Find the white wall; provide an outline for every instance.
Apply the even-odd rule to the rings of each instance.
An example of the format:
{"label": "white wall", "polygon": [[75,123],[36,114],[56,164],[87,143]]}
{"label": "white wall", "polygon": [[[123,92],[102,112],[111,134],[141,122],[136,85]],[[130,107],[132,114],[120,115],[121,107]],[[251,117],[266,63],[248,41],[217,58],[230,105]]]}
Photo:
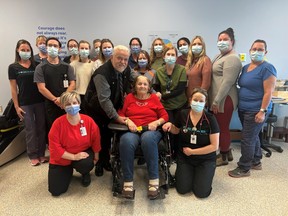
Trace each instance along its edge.
{"label": "white wall", "polygon": [[[149,33],[154,31],[161,32],[172,31],[179,32],[181,36],[185,36],[191,39],[196,35],[203,36],[207,46],[208,55],[212,58],[218,53],[216,43],[218,33],[230,26],[235,30],[237,52],[248,53],[251,43],[258,38],[266,40],[268,44],[268,59],[278,70],[278,78],[287,78],[286,71],[288,64],[286,52],[286,43],[288,36],[288,29],[283,26],[288,19],[287,11],[288,5],[287,1],[256,0],[252,1],[248,0],[204,0],[200,1],[192,0],[150,0],[140,1],[124,0],[120,1],[114,0],[99,1],[95,0],[78,1],[64,0],[52,0],[48,1],[38,0],[14,0],[12,1],[3,1],[0,8],[1,36],[0,45],[2,54],[0,60],[0,105],[5,107],[10,97],[10,93],[7,68],[9,64],[13,62],[15,57],[15,47],[18,40],[23,38],[29,40],[34,46],[38,26],[57,26],[66,28],[67,38],[84,39],[91,42],[96,38],[110,38],[115,45],[120,44],[128,45],[130,38],[135,36],[140,37],[146,50],[150,46],[148,38]],[[37,53],[36,46],[33,52]]]}

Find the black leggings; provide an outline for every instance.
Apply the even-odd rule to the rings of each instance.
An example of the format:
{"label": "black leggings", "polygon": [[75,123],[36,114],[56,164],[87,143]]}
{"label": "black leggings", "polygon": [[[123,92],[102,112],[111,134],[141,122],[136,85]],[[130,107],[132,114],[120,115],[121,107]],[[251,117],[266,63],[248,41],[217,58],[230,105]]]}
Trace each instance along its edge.
{"label": "black leggings", "polygon": [[202,161],[198,163],[193,162],[193,164],[188,162],[188,161],[183,158],[178,158],[177,162],[176,177],[176,189],[178,193],[183,194],[191,192],[193,192],[195,196],[201,198],[205,198],[209,196],[212,190],[212,183],[215,172],[216,166],[216,161],[211,160],[203,161]]}
{"label": "black leggings", "polygon": [[89,149],[85,151],[90,155],[85,159],[84,159],[77,161],[72,161],[71,165],[65,166],[50,164],[49,163],[48,180],[48,191],[54,196],[58,196],[63,193],[65,193],[68,189],[73,173],[73,168],[78,172],[82,174],[86,174],[90,172],[94,167],[94,155],[93,150]]}

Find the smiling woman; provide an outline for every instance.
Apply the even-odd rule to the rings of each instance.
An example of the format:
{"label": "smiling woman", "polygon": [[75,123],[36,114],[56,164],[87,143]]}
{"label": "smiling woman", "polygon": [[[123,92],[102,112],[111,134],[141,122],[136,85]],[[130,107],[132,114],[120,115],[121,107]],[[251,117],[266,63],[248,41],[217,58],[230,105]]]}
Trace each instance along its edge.
{"label": "smiling woman", "polygon": [[[125,198],[133,199],[134,195],[133,178],[133,165],[135,150],[141,142],[141,148],[143,152],[145,160],[147,164],[149,178],[148,197],[151,199],[155,199],[159,194],[159,184],[158,161],[158,143],[162,136],[160,132],[156,129],[168,120],[168,115],[160,101],[156,95],[151,93],[151,82],[147,77],[139,75],[133,83],[133,90],[125,99],[123,107],[119,112],[119,116],[127,118],[125,122],[130,131],[125,133],[120,138],[120,143],[119,147],[120,151],[121,165],[123,171],[124,183],[122,194]],[[139,126],[147,126],[148,130],[140,134],[136,133]]]}

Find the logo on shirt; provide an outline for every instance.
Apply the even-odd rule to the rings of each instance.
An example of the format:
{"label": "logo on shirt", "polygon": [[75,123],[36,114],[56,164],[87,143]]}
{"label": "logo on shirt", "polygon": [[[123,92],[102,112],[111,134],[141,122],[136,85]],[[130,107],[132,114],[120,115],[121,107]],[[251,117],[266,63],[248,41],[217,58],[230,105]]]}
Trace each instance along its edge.
{"label": "logo on shirt", "polygon": [[136,104],[140,107],[146,106],[148,103],[149,102],[142,102],[136,101]]}

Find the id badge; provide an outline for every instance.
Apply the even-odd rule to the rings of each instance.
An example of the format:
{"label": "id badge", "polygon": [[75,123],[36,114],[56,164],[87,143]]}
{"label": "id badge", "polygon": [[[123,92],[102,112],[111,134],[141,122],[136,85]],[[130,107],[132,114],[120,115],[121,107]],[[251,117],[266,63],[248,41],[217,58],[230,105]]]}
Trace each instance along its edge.
{"label": "id badge", "polygon": [[166,94],[170,94],[172,92],[170,90],[166,90]]}
{"label": "id badge", "polygon": [[81,136],[86,136],[87,134],[86,128],[84,127],[80,127],[80,132]]}
{"label": "id badge", "polygon": [[191,144],[196,144],[197,140],[197,135],[193,134],[191,134],[190,141]]}
{"label": "id badge", "polygon": [[69,85],[68,80],[64,79],[66,80],[63,80],[63,84],[64,88],[68,88]]}

